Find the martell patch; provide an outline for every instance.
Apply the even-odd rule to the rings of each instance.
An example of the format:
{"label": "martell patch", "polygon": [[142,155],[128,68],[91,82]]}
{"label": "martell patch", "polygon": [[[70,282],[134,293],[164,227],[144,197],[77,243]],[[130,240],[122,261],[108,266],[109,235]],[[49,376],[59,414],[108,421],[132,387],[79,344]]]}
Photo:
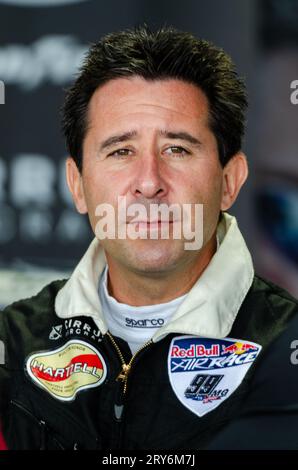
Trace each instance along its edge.
{"label": "martell patch", "polygon": [[29,375],[33,382],[44,389],[54,397],[59,400],[64,401],[71,401],[75,399],[76,395],[79,391],[84,390],[98,386],[104,382],[107,374],[107,366],[102,356],[92,345],[80,340],[71,340],[59,348],[49,351],[36,353],[28,357],[26,364],[26,368]]}

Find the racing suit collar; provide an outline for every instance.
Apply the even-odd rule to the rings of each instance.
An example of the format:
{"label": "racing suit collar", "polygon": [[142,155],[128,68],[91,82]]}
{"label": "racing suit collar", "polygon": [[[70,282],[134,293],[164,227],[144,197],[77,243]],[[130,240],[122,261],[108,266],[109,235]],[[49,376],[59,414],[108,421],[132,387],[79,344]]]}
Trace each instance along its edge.
{"label": "racing suit collar", "polygon": [[[207,267],[188,293],[186,297],[169,322],[158,330],[152,338],[154,342],[171,333],[177,333],[188,334],[205,337],[222,338],[228,335],[242,303],[253,281],[254,271],[250,254],[234,217],[224,213],[217,229],[217,234],[220,241],[220,245]],[[90,316],[104,335],[107,331],[107,326],[103,315],[98,293],[98,284],[99,278],[107,262],[104,251],[96,237],[92,242],[70,278],[56,296],[55,306],[57,315],[62,318],[67,318],[79,316]]]}

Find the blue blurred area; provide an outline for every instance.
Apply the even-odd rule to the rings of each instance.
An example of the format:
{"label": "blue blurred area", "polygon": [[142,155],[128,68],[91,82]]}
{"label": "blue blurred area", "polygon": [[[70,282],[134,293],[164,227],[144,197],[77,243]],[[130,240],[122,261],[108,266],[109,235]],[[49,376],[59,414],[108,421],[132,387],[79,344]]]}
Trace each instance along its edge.
{"label": "blue blurred area", "polygon": [[287,187],[268,186],[256,193],[256,210],[258,223],[276,250],[280,251],[287,260],[298,270],[298,189],[291,189]]}

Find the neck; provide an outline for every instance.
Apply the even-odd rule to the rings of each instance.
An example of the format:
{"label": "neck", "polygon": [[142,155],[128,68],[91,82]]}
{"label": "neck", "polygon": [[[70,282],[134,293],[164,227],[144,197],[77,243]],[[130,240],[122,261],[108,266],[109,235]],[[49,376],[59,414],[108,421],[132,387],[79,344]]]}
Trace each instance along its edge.
{"label": "neck", "polygon": [[203,272],[209,263],[216,250],[216,237],[214,236],[197,255],[187,262],[178,270],[162,273],[141,273],[129,270],[116,262],[106,253],[109,268],[108,275],[108,288],[109,294],[119,302],[134,306],[142,306],[151,305],[168,302],[187,293],[192,287]]}

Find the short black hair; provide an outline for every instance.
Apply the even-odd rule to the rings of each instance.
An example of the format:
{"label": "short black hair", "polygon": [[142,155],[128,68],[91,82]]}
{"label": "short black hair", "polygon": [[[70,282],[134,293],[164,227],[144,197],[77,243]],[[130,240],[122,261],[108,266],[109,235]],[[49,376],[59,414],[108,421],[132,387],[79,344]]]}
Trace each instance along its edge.
{"label": "short black hair", "polygon": [[231,59],[225,52],[208,41],[196,38],[192,33],[180,31],[170,26],[164,26],[153,32],[145,23],[132,29],[110,33],[97,42],[91,45],[85,57],[77,78],[67,92],[62,111],[62,126],[68,150],[75,161],[79,170],[82,171],[82,152],[83,142],[88,126],[88,106],[93,94],[97,88],[112,79],[123,77],[139,76],[147,80],[178,79],[191,83],[199,87],[206,95],[209,105],[209,125],[216,138],[220,161],[223,166],[241,149],[245,126],[245,113],[247,105],[246,89],[243,79],[238,76],[234,64]]}

